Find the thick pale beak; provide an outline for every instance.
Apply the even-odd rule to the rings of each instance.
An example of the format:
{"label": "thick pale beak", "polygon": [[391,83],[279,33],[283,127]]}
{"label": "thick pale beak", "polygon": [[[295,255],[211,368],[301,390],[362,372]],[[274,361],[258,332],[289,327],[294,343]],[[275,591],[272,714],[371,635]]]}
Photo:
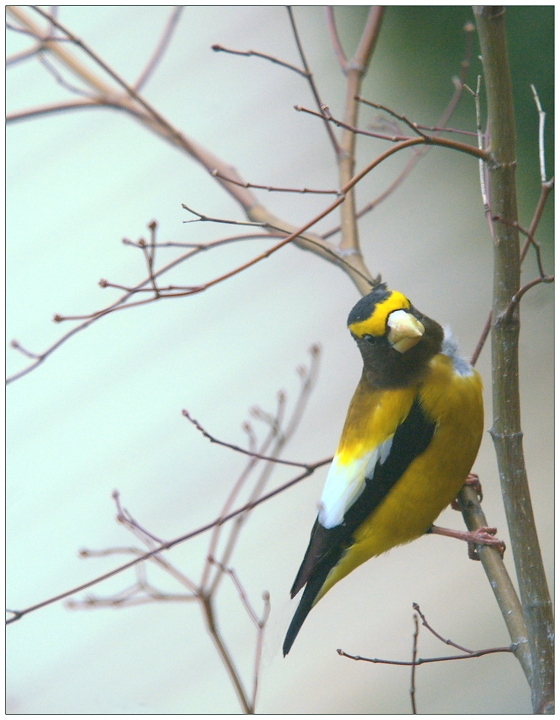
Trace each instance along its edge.
{"label": "thick pale beak", "polygon": [[424,333],[425,329],[421,322],[416,319],[413,315],[403,310],[399,310],[391,313],[388,319],[387,324],[390,329],[388,339],[393,348],[402,354],[417,344]]}

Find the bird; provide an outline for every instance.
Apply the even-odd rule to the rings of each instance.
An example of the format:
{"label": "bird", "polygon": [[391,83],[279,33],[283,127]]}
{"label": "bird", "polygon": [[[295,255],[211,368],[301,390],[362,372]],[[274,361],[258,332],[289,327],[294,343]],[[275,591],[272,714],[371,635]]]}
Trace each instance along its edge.
{"label": "bird", "polygon": [[290,592],[292,599],[305,588],[286,635],[283,647],[284,657],[288,654],[309,612],[335,584],[367,560],[430,532],[437,517],[456,497],[472,468],[482,439],[484,419],[481,378],[479,374],[459,353],[457,344],[450,332],[415,308],[405,295],[389,288],[380,279],[370,292],[359,300],[349,314],[347,324],[363,358],[362,375],[349,406],[338,447],[328,472],[308,547]]}

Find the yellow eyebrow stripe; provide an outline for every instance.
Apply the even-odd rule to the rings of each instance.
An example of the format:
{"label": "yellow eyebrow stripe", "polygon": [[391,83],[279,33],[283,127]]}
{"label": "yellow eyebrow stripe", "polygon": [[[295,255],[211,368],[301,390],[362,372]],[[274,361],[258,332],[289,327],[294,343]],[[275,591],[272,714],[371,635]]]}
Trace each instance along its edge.
{"label": "yellow eyebrow stripe", "polygon": [[397,291],[392,291],[390,295],[383,301],[377,304],[373,313],[370,317],[363,321],[350,324],[349,328],[352,333],[357,336],[362,336],[366,334],[370,334],[374,336],[382,336],[385,331],[387,318],[390,313],[396,310],[409,308],[410,304],[407,298]]}

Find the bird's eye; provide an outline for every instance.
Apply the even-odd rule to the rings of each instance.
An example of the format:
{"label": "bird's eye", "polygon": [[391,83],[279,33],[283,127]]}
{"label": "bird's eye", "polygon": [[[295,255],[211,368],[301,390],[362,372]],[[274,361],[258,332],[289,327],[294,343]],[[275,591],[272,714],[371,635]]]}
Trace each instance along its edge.
{"label": "bird's eye", "polygon": [[370,334],[365,334],[362,336],[364,340],[370,344],[374,344],[375,342],[375,337]]}

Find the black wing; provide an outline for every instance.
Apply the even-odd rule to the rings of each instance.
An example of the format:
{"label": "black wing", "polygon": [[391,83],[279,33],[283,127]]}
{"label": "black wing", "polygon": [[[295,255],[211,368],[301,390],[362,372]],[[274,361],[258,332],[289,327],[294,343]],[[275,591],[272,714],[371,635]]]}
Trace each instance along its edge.
{"label": "black wing", "polygon": [[283,648],[284,656],[288,653],[300,629],[331,569],[336,566],[345,551],[352,545],[354,532],[380,504],[416,457],[427,448],[434,434],[435,424],[427,418],[417,395],[407,416],[395,432],[389,454],[383,463],[377,463],[371,476],[366,479],[364,490],[345,514],[342,523],[334,528],[326,529],[316,520],[312,530],[309,545],[291,590],[292,599],[305,584],[305,590],[287,633]]}

